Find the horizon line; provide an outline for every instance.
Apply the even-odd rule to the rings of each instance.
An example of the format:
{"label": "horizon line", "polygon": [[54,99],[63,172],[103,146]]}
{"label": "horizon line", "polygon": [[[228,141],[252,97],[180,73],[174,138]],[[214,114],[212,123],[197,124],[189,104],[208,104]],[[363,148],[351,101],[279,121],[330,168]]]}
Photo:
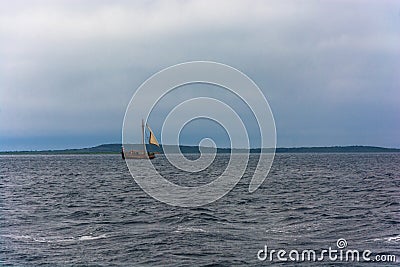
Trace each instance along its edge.
{"label": "horizon line", "polygon": [[[328,146],[304,146],[284,147],[286,146],[279,147],[275,147],[275,150],[280,149],[308,149],[331,148],[339,148],[360,147],[358,148],[364,147],[384,149],[389,149],[400,150],[400,148],[394,147],[387,147],[372,145],[330,145]],[[76,148],[70,148],[52,149],[30,150],[0,150],[0,153],[27,152],[51,152],[64,151],[79,150],[90,149],[108,145],[118,145],[122,147],[122,143],[104,143],[99,145]],[[262,147],[264,148],[259,147],[241,148],[219,147],[213,147],[194,145],[183,144],[179,144],[178,146],[195,147],[211,148],[220,149],[241,149],[245,150],[264,149],[273,149],[270,147]],[[174,145],[167,144],[164,146],[176,146],[178,145]],[[141,144],[126,144],[129,145],[143,145]],[[149,143],[145,145],[150,145]],[[155,146],[154,144],[150,146]],[[160,146],[163,146],[161,143]]]}

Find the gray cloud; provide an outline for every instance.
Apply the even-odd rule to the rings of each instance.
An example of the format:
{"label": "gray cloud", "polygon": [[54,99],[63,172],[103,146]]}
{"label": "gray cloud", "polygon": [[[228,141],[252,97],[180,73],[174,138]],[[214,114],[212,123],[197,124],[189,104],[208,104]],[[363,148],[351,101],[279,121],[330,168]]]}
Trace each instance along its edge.
{"label": "gray cloud", "polygon": [[[99,139],[119,142],[122,121],[126,106],[135,89],[152,74],[167,66],[190,60],[210,60],[229,64],[248,74],[261,88],[269,101],[275,115],[279,146],[363,144],[400,147],[398,137],[400,133],[399,115],[400,83],[398,72],[400,65],[400,3],[391,1],[336,2],[300,1],[216,1],[159,1],[143,2],[121,1],[112,2],[90,1],[78,4],[68,1],[11,2],[0,1],[0,138],[7,147],[7,140],[39,136],[98,136],[100,132],[104,136],[87,145],[95,145]],[[59,145],[66,146],[75,144],[67,138]]]}

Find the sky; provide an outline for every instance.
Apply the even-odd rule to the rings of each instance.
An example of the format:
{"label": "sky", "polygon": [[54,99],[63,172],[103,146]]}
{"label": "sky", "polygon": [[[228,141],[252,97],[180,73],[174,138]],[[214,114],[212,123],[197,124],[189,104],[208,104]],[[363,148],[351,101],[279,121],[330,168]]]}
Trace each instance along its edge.
{"label": "sky", "polygon": [[[121,142],[121,130],[126,108],[135,90],[153,74],[169,66],[187,61],[206,60],[227,64],[245,73],[259,86],[269,103],[275,119],[278,147],[350,145],[368,145],[400,148],[400,1],[10,1],[0,0],[0,151],[75,148]],[[218,144],[225,145],[226,133],[216,126],[204,127],[196,122],[182,131],[182,143],[195,145],[202,136],[213,136]],[[174,108],[178,99],[209,92],[197,87],[176,93],[176,97],[165,98],[164,107]],[[227,100],[232,96],[221,94]]]}

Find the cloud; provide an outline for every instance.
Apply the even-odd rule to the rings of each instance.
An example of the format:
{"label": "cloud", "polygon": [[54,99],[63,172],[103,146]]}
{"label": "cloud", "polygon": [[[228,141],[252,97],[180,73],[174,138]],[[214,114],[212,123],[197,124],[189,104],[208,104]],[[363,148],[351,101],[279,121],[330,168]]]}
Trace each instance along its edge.
{"label": "cloud", "polygon": [[3,138],[68,134],[79,136],[102,133],[112,141],[119,141],[122,121],[126,106],[137,87],[151,75],[165,67],[188,60],[210,60],[229,64],[248,74],[263,90],[274,112],[278,130],[278,143],[283,146],[344,144],[368,144],[400,147],[397,136],[400,132],[398,120],[400,92],[400,79],[397,74],[400,66],[400,28],[399,3],[390,1],[354,1],[321,3],[317,1],[147,1],[87,1],[79,4],[69,1],[0,1],[0,134]]}

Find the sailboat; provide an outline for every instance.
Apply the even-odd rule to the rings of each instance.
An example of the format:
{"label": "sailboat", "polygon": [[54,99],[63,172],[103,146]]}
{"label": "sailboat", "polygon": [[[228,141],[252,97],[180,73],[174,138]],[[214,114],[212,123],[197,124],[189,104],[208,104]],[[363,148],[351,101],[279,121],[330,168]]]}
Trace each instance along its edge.
{"label": "sailboat", "polygon": [[[133,150],[125,151],[123,146],[122,149],[121,154],[123,159],[154,159],[155,157],[155,153],[153,152],[147,152],[146,148],[145,139],[145,127],[143,119],[142,120],[142,127],[141,125],[142,133],[142,140],[143,150]],[[160,147],[160,146],[153,132],[146,122],[146,128],[148,129],[149,133],[149,138],[148,143]]]}

